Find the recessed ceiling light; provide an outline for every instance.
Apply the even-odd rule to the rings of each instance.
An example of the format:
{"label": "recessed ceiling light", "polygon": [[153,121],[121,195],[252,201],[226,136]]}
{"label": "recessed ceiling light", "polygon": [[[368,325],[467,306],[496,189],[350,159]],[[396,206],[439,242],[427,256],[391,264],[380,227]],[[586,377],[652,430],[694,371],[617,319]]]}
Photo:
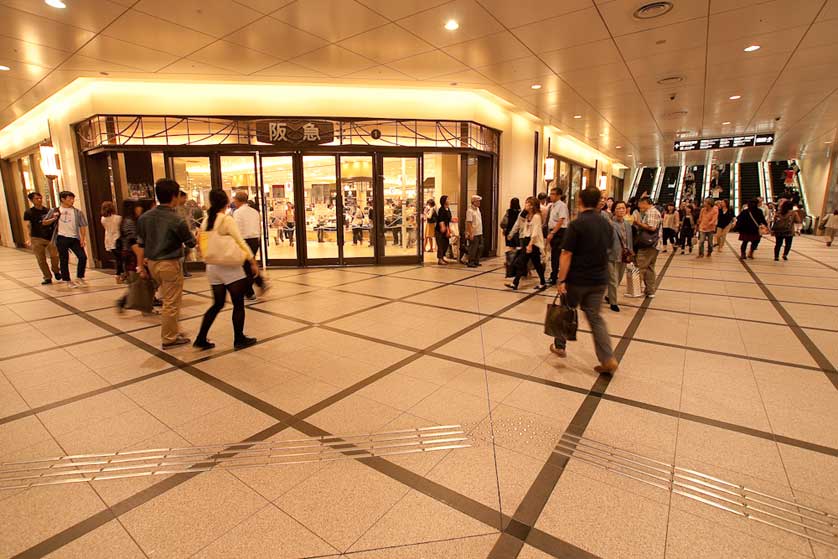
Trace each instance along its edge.
{"label": "recessed ceiling light", "polygon": [[628,157],[633,157],[633,155],[632,154],[628,154]]}
{"label": "recessed ceiling light", "polygon": [[728,125],[732,123],[730,121],[726,121],[721,123],[723,125]]}
{"label": "recessed ceiling light", "polygon": [[538,90],[542,88],[542,85],[540,84],[532,84],[531,87],[531,89],[536,90]]}
{"label": "recessed ceiling light", "polygon": [[759,45],[751,45],[743,49],[746,52],[753,52],[758,50],[762,47]]}
{"label": "recessed ceiling light", "polygon": [[678,83],[684,81],[684,76],[670,76],[661,79],[657,81],[658,84],[663,85],[670,85]]}
{"label": "recessed ceiling light", "polygon": [[741,99],[741,95],[733,95],[729,97],[729,100],[737,100]]}
{"label": "recessed ceiling light", "polygon": [[832,141],[826,141],[823,143],[828,144],[832,143],[830,142]]}
{"label": "recessed ceiling light", "polygon": [[10,67],[4,65],[0,65],[0,71],[10,71]]}
{"label": "recessed ceiling light", "polygon": [[574,119],[581,119],[582,117],[582,115],[578,115],[578,114],[573,116]]}
{"label": "recessed ceiling light", "polygon": [[60,9],[62,9],[66,8],[66,4],[61,0],[45,0],[45,3],[49,6]]}
{"label": "recessed ceiling light", "polygon": [[622,146],[621,145],[617,145],[616,147],[615,145],[616,149],[622,149]]}
{"label": "recessed ceiling light", "polygon": [[673,3],[669,1],[656,1],[654,2],[650,2],[641,6],[633,12],[633,16],[637,19],[641,19],[643,20],[656,18],[665,15],[673,9]]}
{"label": "recessed ceiling light", "polygon": [[459,28],[459,24],[456,20],[452,19],[451,19],[446,22],[444,26],[447,30],[451,31],[455,31]]}

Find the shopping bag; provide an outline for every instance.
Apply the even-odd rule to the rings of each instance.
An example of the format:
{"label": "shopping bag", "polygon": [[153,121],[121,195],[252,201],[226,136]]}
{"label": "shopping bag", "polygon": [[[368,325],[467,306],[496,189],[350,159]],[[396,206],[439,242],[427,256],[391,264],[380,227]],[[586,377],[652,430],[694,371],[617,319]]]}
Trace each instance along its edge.
{"label": "shopping bag", "polygon": [[563,337],[569,341],[575,341],[578,325],[578,314],[576,309],[568,306],[565,296],[556,295],[552,303],[548,303],[544,324],[544,333],[549,336],[554,337]]}
{"label": "shopping bag", "polygon": [[129,272],[127,280],[128,286],[128,290],[125,301],[124,309],[138,310],[147,313],[153,312],[153,304],[155,291],[156,289],[153,281],[149,278],[141,278],[137,272]]}
{"label": "shopping bag", "polygon": [[508,278],[515,277],[516,271],[514,265],[517,254],[516,250],[505,252],[505,277]]}

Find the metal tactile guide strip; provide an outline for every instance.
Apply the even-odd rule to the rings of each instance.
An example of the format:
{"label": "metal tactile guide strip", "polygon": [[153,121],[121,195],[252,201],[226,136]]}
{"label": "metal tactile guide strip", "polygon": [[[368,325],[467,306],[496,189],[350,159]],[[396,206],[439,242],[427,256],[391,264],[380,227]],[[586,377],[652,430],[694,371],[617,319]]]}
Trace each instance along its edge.
{"label": "metal tactile guide strip", "polygon": [[699,472],[649,458],[592,439],[564,433],[554,452],[563,456],[576,459],[612,472],[671,492],[824,545],[838,549],[838,516],[830,513],[777,497]]}
{"label": "metal tactile guide strip", "polygon": [[447,425],[369,434],[335,435],[292,440],[228,443],[189,447],[123,451],[108,453],[76,455],[15,462],[0,463],[0,490],[25,489],[40,486],[145,476],[203,472],[218,468],[229,469],[282,465],[411,454],[465,448],[471,445],[460,425]]}

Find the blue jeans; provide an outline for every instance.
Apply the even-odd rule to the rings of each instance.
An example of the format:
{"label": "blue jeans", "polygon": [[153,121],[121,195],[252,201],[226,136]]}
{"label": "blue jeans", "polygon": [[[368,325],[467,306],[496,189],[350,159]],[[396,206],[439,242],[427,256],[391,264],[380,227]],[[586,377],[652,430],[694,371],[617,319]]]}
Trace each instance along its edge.
{"label": "blue jeans", "polygon": [[699,232],[699,256],[704,256],[704,245],[706,240],[708,252],[708,256],[712,254],[713,250],[713,240],[714,232]]}

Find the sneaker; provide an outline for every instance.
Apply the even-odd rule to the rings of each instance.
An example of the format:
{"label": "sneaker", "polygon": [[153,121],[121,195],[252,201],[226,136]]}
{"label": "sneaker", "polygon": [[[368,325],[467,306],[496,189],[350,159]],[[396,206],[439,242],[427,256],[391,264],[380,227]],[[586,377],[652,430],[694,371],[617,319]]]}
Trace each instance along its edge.
{"label": "sneaker", "polygon": [[625,293],[624,296],[628,298],[640,298],[644,296],[641,294]]}
{"label": "sneaker", "polygon": [[550,352],[556,355],[561,358],[566,358],[566,351],[567,350],[558,348],[553,344],[551,344],[549,348]]}
{"label": "sneaker", "polygon": [[515,291],[519,288],[513,284],[509,283],[505,283],[504,286]]}
{"label": "sneaker", "polygon": [[161,345],[163,349],[167,349],[187,344],[191,343],[191,339],[180,334],[179,334],[175,340],[171,342],[165,342]]}
{"label": "sneaker", "polygon": [[479,264],[468,264],[467,267],[470,268],[475,268],[479,266]]}
{"label": "sneaker", "polygon": [[52,284],[52,279],[50,278],[46,278],[48,279],[44,279],[41,283],[41,285],[48,285]]}
{"label": "sneaker", "polygon": [[610,306],[610,310],[614,312],[620,312],[620,310],[619,306],[615,304],[611,304]]}
{"label": "sneaker", "polygon": [[252,303],[256,303],[260,301],[259,297],[254,294],[246,297],[247,301]]}
{"label": "sneaker", "polygon": [[85,279],[86,278],[77,278],[74,283],[78,287],[85,287],[88,285]]}
{"label": "sneaker", "polygon": [[253,337],[248,337],[246,336],[241,339],[234,342],[234,349],[238,350],[246,348],[251,346],[257,343],[257,339]]}
{"label": "sneaker", "polygon": [[597,373],[604,374],[611,374],[617,370],[619,364],[616,359],[612,357],[603,363],[593,368]]}
{"label": "sneaker", "polygon": [[547,287],[546,283],[541,283],[543,284],[539,284],[534,287],[534,290],[538,291],[542,291],[547,289]]}
{"label": "sneaker", "polygon": [[193,347],[203,351],[212,349],[216,346],[214,343],[208,340],[197,340],[193,343]]}

